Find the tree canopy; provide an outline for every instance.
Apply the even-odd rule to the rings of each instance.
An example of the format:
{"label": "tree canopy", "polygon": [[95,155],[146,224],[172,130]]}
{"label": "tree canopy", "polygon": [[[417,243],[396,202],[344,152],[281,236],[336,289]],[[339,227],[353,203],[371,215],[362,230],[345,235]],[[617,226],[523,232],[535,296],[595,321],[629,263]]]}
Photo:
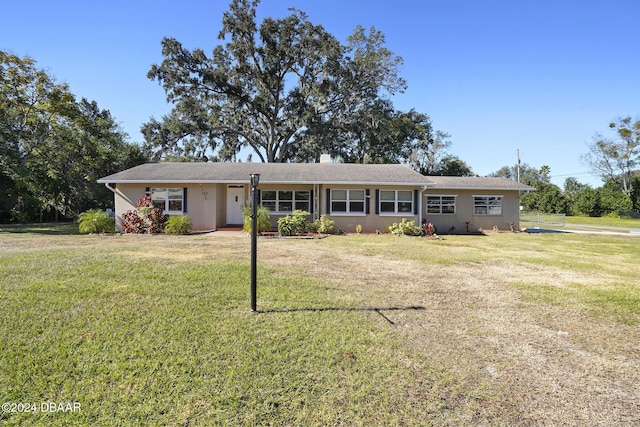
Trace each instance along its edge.
{"label": "tree canopy", "polygon": [[612,121],[608,127],[614,131],[615,136],[611,138],[597,133],[594,137],[594,142],[589,147],[590,151],[582,157],[591,167],[594,171],[600,175],[605,182],[610,180],[618,184],[620,188],[628,197],[632,197],[634,170],[640,163],[640,120],[633,120],[630,116]]}
{"label": "tree canopy", "polygon": [[502,167],[497,171],[488,175],[491,177],[502,177],[518,181],[524,184],[532,186],[539,181],[544,183],[548,183],[550,179],[550,166],[544,165],[538,169],[527,164],[528,163],[524,163],[519,166],[517,165],[509,166],[507,165]]}
{"label": "tree canopy", "polygon": [[470,166],[465,162],[456,156],[447,154],[441,158],[434,171],[427,175],[455,176],[475,176],[475,175]]}
{"label": "tree canopy", "polygon": [[431,126],[428,116],[396,111],[388,97],[407,88],[399,73],[402,59],[386,48],[384,35],[373,27],[368,30],[358,25],[343,44],[321,26],[311,23],[303,12],[292,9],[291,14],[283,18],[265,18],[259,26],[256,22],[257,0],[234,0],[223,17],[218,44],[209,55],[202,49],[187,50],[178,40],[169,37],[162,40],[163,62],[151,67],[147,77],[160,83],[174,108],[160,120],[152,119],[142,127],[147,152],[156,159],[169,155],[198,159],[211,156],[218,160],[236,160],[240,149],[247,146],[262,162],[316,161],[323,152],[350,162],[396,162],[408,159],[404,142],[414,139],[403,122],[409,117],[417,120],[415,127]]}
{"label": "tree canopy", "polygon": [[0,51],[0,221],[28,221],[45,218],[73,218],[81,211],[95,207],[102,207],[112,199],[112,195],[102,186],[94,182],[100,177],[140,163],[143,159],[138,146],[126,142],[126,134],[119,129],[108,110],[101,110],[95,102],[83,98],[78,101],[65,84],[59,84],[45,72],[37,68],[34,59],[22,58]]}
{"label": "tree canopy", "polygon": [[556,213],[565,214],[569,213],[569,204],[565,195],[559,187],[553,184],[538,180],[533,184],[536,190],[525,194],[521,198],[521,204],[526,210],[543,212],[548,213]]}

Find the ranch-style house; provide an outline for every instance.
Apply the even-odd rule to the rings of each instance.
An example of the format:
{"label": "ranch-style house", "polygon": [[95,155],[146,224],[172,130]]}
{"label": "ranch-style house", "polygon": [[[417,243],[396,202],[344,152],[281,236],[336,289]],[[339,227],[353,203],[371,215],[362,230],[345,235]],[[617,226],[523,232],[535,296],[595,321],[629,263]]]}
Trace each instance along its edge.
{"label": "ranch-style house", "polygon": [[122,214],[135,208],[138,198],[148,196],[169,215],[186,214],[192,219],[194,230],[205,231],[243,224],[243,207],[251,202],[250,174],[260,174],[258,202],[270,210],[272,225],[276,228],[278,218],[300,209],[309,212],[311,221],[327,214],[335,223],[335,228],[350,232],[359,224],[364,232],[387,231],[390,225],[405,218],[419,224],[425,219],[435,225],[439,232],[462,232],[496,228],[506,230],[519,223],[519,200],[521,192],[532,191],[532,187],[503,178],[424,176],[403,165],[393,164],[299,163],[203,163],[162,162],[143,164],[100,179],[114,194],[116,225],[120,230]]}

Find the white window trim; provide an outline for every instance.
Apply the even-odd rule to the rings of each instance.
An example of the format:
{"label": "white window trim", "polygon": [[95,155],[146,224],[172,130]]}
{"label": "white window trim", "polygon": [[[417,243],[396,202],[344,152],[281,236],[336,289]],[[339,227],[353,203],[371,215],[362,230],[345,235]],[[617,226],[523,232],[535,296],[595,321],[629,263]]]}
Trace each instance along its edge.
{"label": "white window trim", "polygon": [[[425,215],[447,215],[451,216],[456,215],[457,211],[457,199],[458,195],[450,194],[425,194]],[[453,204],[454,212],[452,213],[442,213],[442,197],[453,197],[454,199],[454,206]],[[429,197],[440,197],[440,202],[439,206],[441,211],[438,213],[432,213],[428,212],[429,207],[428,200]]]}
{"label": "white window trim", "polygon": [[[361,217],[366,216],[366,208],[368,200],[365,189],[343,189],[337,188],[330,191],[331,198],[329,202],[331,216],[342,216]],[[347,211],[333,211],[333,191],[347,191],[347,199],[345,200]],[[365,194],[363,200],[357,199],[353,201],[363,201],[363,211],[359,211],[353,212],[350,211],[350,190],[357,191],[361,191]]]}
{"label": "white window trim", "polygon": [[[164,189],[165,193],[165,199],[164,197],[165,206],[163,210],[164,214],[172,215],[183,214],[184,212],[184,188],[180,187],[156,187],[150,189],[152,198],[155,190]],[[181,210],[169,210],[169,190],[178,190],[181,192],[182,196],[180,200],[182,206]],[[153,203],[153,197],[151,202]],[[160,200],[159,198],[155,200]]]}
{"label": "white window trim", "polygon": [[[412,216],[417,216],[414,213],[415,205],[414,194],[413,190],[382,190],[381,188],[379,195],[378,206],[379,216],[407,217]],[[411,209],[407,212],[398,212],[398,202],[399,204],[398,196],[398,192],[411,192],[411,199],[410,201],[411,205]],[[394,212],[383,212],[382,207],[382,202],[391,202],[391,200],[382,200],[382,191],[394,192],[395,196],[394,203]],[[406,200],[401,202],[407,202]]]}
{"label": "white window trim", "polygon": [[[503,214],[503,206],[504,196],[502,195],[472,195],[473,199],[473,215],[482,216],[502,216]],[[487,203],[487,213],[485,214],[480,214],[476,213],[476,206],[475,199],[478,198],[499,198],[500,200],[500,212],[499,214],[495,214],[489,213],[489,206]]]}
{"label": "white window trim", "polygon": [[[276,190],[262,190],[260,194],[260,200],[259,202],[260,206],[263,206],[263,199],[262,199],[264,192],[271,191],[276,193],[276,200],[267,200],[267,202],[275,202],[276,210],[268,212],[275,214],[292,214],[297,208],[297,202],[304,203],[308,203],[308,209],[305,211],[310,213],[312,206],[313,200],[311,200],[311,190],[297,190],[280,189]],[[279,195],[280,192],[288,192],[292,192],[292,200],[283,200],[283,202],[291,202],[293,209],[286,211],[281,210],[277,210],[280,204],[280,200]],[[305,192],[309,194],[309,199],[305,200],[296,200],[296,193],[301,193]]]}

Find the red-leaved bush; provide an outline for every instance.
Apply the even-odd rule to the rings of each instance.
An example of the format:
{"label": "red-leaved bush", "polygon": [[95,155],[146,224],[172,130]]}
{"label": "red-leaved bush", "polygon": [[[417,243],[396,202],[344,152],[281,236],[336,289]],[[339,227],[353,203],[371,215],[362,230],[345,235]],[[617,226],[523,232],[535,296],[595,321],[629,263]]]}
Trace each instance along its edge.
{"label": "red-leaved bush", "polygon": [[169,216],[164,214],[162,209],[153,206],[151,197],[146,196],[139,199],[136,205],[136,209],[125,212],[122,216],[122,226],[124,233],[139,234],[153,234],[163,232],[165,224]]}
{"label": "red-leaved bush", "polygon": [[436,228],[432,223],[428,222],[426,218],[423,218],[422,225],[423,235],[430,236],[432,236],[436,234]]}

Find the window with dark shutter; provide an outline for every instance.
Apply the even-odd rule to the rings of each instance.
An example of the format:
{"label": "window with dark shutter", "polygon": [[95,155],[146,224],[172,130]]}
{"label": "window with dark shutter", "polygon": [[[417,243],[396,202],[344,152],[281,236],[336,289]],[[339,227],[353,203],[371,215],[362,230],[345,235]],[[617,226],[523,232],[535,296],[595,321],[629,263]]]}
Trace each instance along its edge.
{"label": "window with dark shutter", "polygon": [[187,213],[187,187],[184,187],[183,190],[183,213]]}

